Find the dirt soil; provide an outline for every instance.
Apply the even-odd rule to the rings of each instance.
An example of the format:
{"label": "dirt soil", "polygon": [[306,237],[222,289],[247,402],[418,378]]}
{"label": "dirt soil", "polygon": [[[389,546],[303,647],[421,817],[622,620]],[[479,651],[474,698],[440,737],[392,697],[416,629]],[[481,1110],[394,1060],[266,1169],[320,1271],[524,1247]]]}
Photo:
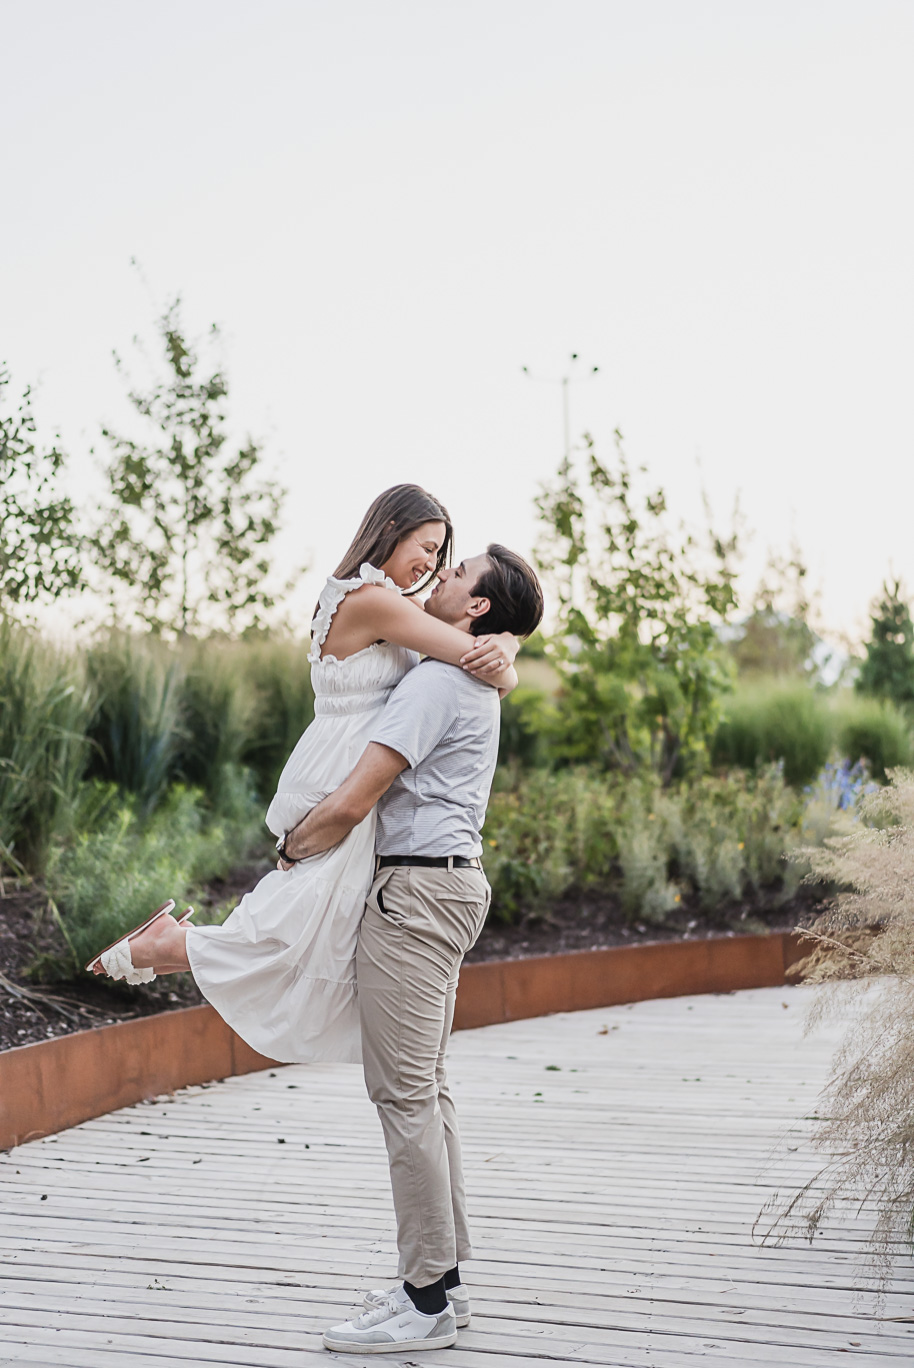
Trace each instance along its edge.
{"label": "dirt soil", "polygon": [[[62,984],[35,982],[27,972],[38,956],[60,952],[59,935],[42,890],[0,881],[0,1049],[10,1048],[81,1030],[202,1003],[203,999],[190,975],[168,975],[148,985],[129,988],[87,975]],[[788,931],[811,921],[819,900],[812,890],[804,888],[789,902],[780,901],[776,890],[721,909],[710,915],[685,904],[660,925],[631,920],[612,895],[591,890],[568,896],[546,910],[527,913],[510,925],[491,914],[478,943],[467,956],[467,962],[507,959],[633,944],[774,931]],[[239,899],[267,872],[271,864],[265,860],[243,866],[226,878],[213,881],[197,904],[198,911]]]}

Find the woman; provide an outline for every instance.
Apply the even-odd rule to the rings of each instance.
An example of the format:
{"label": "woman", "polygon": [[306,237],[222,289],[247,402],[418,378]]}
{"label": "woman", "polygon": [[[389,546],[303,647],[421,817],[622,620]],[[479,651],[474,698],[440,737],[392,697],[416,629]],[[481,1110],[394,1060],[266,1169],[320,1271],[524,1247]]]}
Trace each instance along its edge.
{"label": "woman", "polygon": [[[357,934],[374,869],[374,811],[332,850],[265,876],[220,926],[194,927],[169,915],[175,904],[170,901],[147,922],[89,962],[88,969],[132,982],[148,981],[157,974],[190,969],[203,994],[252,1048],[283,1063],[319,1060],[358,1061],[360,1050],[355,974]],[[449,559],[453,532],[447,510],[420,487],[406,484],[387,490],[373,502],[344,558],[321,592],[312,628],[311,666],[316,715],[285,765],[265,820],[280,841],[324,795],[335,790],[356,764],[391,690],[424,654],[467,669],[504,693],[517,683],[512,664],[519,644],[511,634],[473,636],[427,615],[410,596],[425,586]]]}

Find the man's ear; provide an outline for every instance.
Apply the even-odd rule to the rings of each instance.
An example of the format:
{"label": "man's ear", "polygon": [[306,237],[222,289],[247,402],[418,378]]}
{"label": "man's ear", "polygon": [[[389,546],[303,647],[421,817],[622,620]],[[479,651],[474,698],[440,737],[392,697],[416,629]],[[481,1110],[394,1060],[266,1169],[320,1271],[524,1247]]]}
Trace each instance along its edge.
{"label": "man's ear", "polygon": [[472,618],[479,618],[486,615],[491,610],[491,601],[485,597],[478,597],[470,600],[465,610],[468,616]]}

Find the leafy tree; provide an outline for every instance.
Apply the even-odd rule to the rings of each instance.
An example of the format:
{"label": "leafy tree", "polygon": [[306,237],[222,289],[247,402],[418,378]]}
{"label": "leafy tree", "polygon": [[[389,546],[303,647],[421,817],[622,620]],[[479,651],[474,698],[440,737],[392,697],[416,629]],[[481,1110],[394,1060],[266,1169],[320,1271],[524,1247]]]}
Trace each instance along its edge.
{"label": "leafy tree", "polygon": [[[271,570],[270,544],[275,536],[283,491],[260,477],[261,449],[251,438],[237,448],[229,442],[226,426],[227,381],[221,369],[207,367],[183,330],[178,298],[160,319],[157,328],[164,354],[165,374],[146,391],[129,386],[129,401],[148,429],[148,441],[138,441],[103,428],[111,453],[106,471],[109,506],[92,542],[97,561],[112,583],[112,601],[127,601],[139,619],[154,631],[173,631],[183,635],[206,629],[233,632],[258,625],[275,601],[264,585]],[[121,359],[114,355],[119,371],[125,371]]]}
{"label": "leafy tree", "polygon": [[545,488],[536,502],[544,528],[536,558],[558,597],[560,631],[552,646],[564,682],[549,723],[553,747],[560,758],[595,762],[628,773],[650,764],[667,784],[680,769],[703,766],[718,718],[720,698],[730,686],[732,669],[717,628],[735,606],[733,558],[736,538],[725,541],[712,535],[705,550],[685,532],[673,540],[666,527],[666,497],[661,489],[639,495],[617,431],[614,466],[599,461],[591,438],[586,438],[586,480],[584,492],[568,459],[562,461],[555,486]]}
{"label": "leafy tree", "polygon": [[856,688],[860,693],[890,700],[903,707],[914,705],[914,626],[909,605],[903,594],[900,581],[896,579],[894,583],[884,582],[881,598],[876,601],[871,612],[872,634],[866,646],[866,655],[856,681]]}
{"label": "leafy tree", "polygon": [[788,557],[771,555],[748,617],[741,623],[741,632],[730,648],[739,673],[745,676],[793,677],[810,678],[816,673],[817,665],[813,654],[820,639],[810,624],[811,603],[807,594],[805,580],[808,572],[798,547],[794,547]]}
{"label": "leafy tree", "polygon": [[17,407],[7,412],[4,392],[11,381],[7,370],[0,367],[0,614],[30,605],[43,598],[57,598],[67,590],[81,587],[80,540],[75,529],[73,503],[59,492],[58,479],[66,459],[56,443],[48,450],[40,450],[35,441],[36,427],[27,387]]}

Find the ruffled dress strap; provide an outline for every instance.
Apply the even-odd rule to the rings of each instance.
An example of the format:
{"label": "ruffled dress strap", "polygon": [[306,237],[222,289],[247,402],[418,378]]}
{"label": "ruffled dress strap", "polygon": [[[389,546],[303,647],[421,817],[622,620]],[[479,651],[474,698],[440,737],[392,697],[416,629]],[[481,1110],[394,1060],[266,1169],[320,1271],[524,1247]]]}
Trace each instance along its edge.
{"label": "ruffled dress strap", "polygon": [[361,565],[357,576],[346,579],[329,577],[319,596],[317,613],[311,625],[312,641],[308,659],[312,664],[321,662],[321,649],[330,629],[334,614],[347,594],[367,584],[378,585],[394,590],[398,594],[402,593],[402,589],[380,570],[366,562]]}

